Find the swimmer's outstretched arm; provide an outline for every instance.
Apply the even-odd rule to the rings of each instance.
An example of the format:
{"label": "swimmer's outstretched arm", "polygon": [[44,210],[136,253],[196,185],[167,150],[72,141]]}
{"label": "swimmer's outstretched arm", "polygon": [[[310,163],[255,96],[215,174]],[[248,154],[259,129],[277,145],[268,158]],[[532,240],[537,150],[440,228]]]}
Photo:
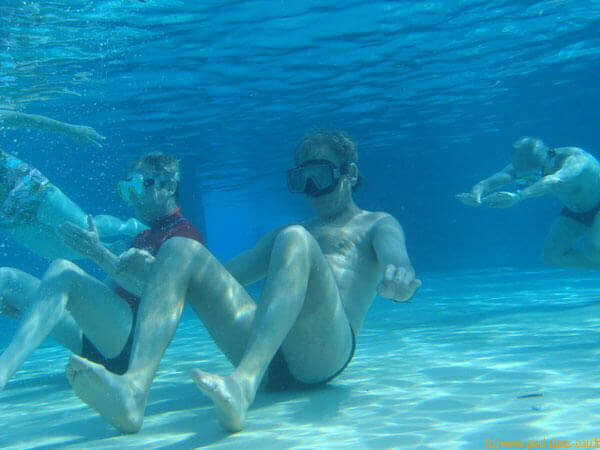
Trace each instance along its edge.
{"label": "swimmer's outstretched arm", "polygon": [[483,203],[490,207],[499,208],[504,208],[513,206],[525,200],[553,193],[556,187],[564,184],[577,177],[581,172],[585,164],[585,160],[575,155],[565,159],[560,170],[546,176],[522,190],[518,190],[515,192],[497,192],[488,196],[483,199]]}
{"label": "swimmer's outstretched arm", "polygon": [[405,238],[402,228],[395,218],[389,215],[385,215],[375,224],[370,233],[371,243],[382,271],[382,280],[378,287],[378,294],[382,297],[391,299],[398,302],[408,301],[421,285],[421,281],[415,277],[415,272],[408,255],[405,243]]}
{"label": "swimmer's outstretched arm", "polygon": [[55,132],[66,135],[80,144],[89,144],[101,148],[101,142],[106,139],[89,126],[77,125],[70,124],[58,121],[41,115],[29,114],[8,110],[0,110],[0,125],[18,128],[34,128],[39,130]]}
{"label": "swimmer's outstretched arm", "polygon": [[575,154],[565,159],[561,168],[557,171],[551,174],[545,176],[530,186],[516,193],[519,195],[519,201],[552,193],[554,188],[560,185],[568,183],[579,176],[585,165],[585,160]]}
{"label": "swimmer's outstretched arm", "polygon": [[468,206],[477,206],[481,205],[483,196],[513,182],[514,181],[512,164],[505,167],[505,168],[491,176],[475,184],[469,193],[461,193],[456,195],[456,198]]}

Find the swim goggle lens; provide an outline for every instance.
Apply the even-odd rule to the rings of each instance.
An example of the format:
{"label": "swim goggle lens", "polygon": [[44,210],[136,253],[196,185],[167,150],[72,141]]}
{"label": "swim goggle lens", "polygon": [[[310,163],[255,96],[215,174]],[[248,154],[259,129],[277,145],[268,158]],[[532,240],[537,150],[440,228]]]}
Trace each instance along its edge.
{"label": "swim goggle lens", "polygon": [[287,171],[286,174],[288,190],[293,193],[305,193],[310,196],[318,196],[327,194],[335,190],[342,174],[346,173],[345,169],[340,170],[334,164],[327,160],[316,159],[305,161],[299,166]]}
{"label": "swim goggle lens", "polygon": [[144,192],[147,189],[153,186],[155,182],[155,180],[151,178],[146,178],[141,175],[137,175],[129,178],[125,180],[120,181],[117,186],[119,194],[122,200],[128,203],[132,203],[136,197],[140,197]]}

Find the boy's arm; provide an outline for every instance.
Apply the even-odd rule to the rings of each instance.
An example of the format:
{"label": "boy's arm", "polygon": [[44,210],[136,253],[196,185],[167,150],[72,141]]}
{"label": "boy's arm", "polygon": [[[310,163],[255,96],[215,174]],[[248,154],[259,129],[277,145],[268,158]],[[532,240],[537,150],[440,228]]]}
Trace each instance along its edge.
{"label": "boy's arm", "polygon": [[90,127],[81,125],[74,125],[58,121],[41,115],[29,114],[8,110],[0,110],[0,123],[9,127],[24,128],[33,128],[41,130],[54,132],[66,135],[81,145],[86,144],[90,144],[100,148],[102,147],[101,143],[105,138]]}
{"label": "boy's arm", "polygon": [[92,260],[106,273],[108,277],[127,290],[137,295],[142,295],[154,258],[147,252],[136,249],[131,249],[119,256],[115,255],[101,243],[98,233],[92,218],[88,216],[89,231],[68,222],[60,225],[57,230],[59,235],[65,244],[83,256]]}
{"label": "boy's arm", "polygon": [[383,274],[382,280],[378,287],[378,295],[399,302],[408,301],[421,285],[421,281],[415,277],[415,272],[412,266],[406,249],[404,233],[399,223],[391,215],[386,215],[377,221],[371,232],[371,242]]}
{"label": "boy's arm", "polygon": [[255,282],[263,278],[267,275],[271,252],[274,240],[283,227],[281,227],[272,231],[259,240],[256,245],[234,257],[229,262],[225,264],[225,267],[238,282],[243,285],[247,285]]}

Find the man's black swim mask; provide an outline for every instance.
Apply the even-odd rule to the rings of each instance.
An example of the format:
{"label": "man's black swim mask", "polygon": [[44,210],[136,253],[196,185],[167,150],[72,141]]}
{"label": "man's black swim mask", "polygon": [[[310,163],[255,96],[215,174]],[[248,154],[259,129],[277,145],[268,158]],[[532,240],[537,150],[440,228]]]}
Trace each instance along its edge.
{"label": "man's black swim mask", "polygon": [[315,197],[327,194],[333,192],[338,185],[341,175],[348,173],[348,169],[346,165],[341,168],[336,167],[333,163],[327,160],[319,159],[315,159],[305,161],[297,167],[286,171],[287,183],[289,191],[293,193],[305,193],[310,196]]}

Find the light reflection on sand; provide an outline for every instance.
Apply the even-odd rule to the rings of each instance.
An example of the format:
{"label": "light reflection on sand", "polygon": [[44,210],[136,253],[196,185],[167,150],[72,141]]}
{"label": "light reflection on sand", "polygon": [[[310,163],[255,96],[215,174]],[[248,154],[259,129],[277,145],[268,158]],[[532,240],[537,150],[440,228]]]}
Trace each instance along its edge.
{"label": "light reflection on sand", "polygon": [[594,275],[557,271],[520,273],[507,270],[424,277],[425,290],[409,305],[395,305],[378,299],[361,335],[354,360],[344,374],[333,384],[313,393],[263,393],[250,412],[245,431],[231,436],[220,431],[208,400],[196,390],[187,373],[195,367],[227,373],[228,365],[195,319],[185,319],[163,361],[152,389],[143,430],[136,435],[120,436],[72,394],[62,371],[68,354],[55,347],[46,347],[35,353],[0,396],[0,412],[3,424],[0,445],[16,448],[72,448],[151,447],[188,448],[209,445],[221,448],[353,447],[358,448],[485,448],[485,439],[594,439],[600,426],[599,377],[598,360],[599,353],[600,285]]}

